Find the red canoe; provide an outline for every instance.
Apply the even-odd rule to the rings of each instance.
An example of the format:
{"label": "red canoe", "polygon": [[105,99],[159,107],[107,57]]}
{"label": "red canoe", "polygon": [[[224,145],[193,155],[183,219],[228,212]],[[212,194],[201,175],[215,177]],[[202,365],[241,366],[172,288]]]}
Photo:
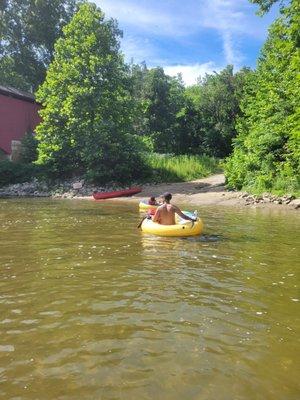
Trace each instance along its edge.
{"label": "red canoe", "polygon": [[143,188],[137,187],[134,188],[126,189],[117,191],[107,192],[94,192],[93,195],[94,199],[97,200],[112,198],[124,196],[130,196],[141,192]]}

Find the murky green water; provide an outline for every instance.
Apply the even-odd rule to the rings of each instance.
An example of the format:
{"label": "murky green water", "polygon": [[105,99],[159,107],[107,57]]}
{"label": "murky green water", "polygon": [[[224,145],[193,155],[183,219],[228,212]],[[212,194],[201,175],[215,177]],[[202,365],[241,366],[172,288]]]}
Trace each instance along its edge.
{"label": "murky green water", "polygon": [[7,400],[106,400],[110,399],[139,400],[145,399],[168,400],[295,400],[300,398],[299,367],[300,296],[299,291],[299,217],[296,212],[280,213],[222,208],[198,208],[205,223],[205,235],[200,238],[161,238],[146,236],[136,229],[139,216],[136,205],[77,201],[23,200],[0,200],[0,398]]}

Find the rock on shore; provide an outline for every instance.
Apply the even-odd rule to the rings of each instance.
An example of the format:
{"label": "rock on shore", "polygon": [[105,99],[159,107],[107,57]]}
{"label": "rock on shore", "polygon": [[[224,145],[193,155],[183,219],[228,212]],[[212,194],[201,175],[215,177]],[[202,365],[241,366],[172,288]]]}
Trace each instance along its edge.
{"label": "rock on shore", "polygon": [[238,195],[239,198],[244,200],[245,201],[245,205],[262,204],[272,203],[281,205],[282,204],[288,205],[292,203],[292,205],[296,208],[300,208],[300,199],[296,199],[295,196],[291,195],[278,196],[270,194],[271,193],[265,193],[261,195],[252,195],[248,193],[244,192]]}

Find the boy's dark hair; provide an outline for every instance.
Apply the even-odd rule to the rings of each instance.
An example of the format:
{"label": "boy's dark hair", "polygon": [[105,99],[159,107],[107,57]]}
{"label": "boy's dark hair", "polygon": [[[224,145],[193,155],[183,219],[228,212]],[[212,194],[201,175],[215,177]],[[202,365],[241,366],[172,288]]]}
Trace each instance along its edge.
{"label": "boy's dark hair", "polygon": [[163,194],[163,197],[165,201],[170,201],[172,198],[172,194],[168,192],[167,192]]}
{"label": "boy's dark hair", "polygon": [[150,199],[151,201],[155,201],[155,196],[151,196]]}

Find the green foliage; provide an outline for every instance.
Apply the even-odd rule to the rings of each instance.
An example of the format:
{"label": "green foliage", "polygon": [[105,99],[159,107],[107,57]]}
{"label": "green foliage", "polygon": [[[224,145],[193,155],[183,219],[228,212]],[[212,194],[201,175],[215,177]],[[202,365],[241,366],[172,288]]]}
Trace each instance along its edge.
{"label": "green foliage", "polygon": [[13,56],[3,56],[1,53],[1,44],[0,46],[0,84],[4,86],[8,86],[16,88],[30,91],[31,87],[28,83],[25,76],[21,75],[18,70],[18,63]]}
{"label": "green foliage", "polygon": [[153,138],[150,136],[140,136],[136,135],[136,138],[140,144],[140,148],[142,152],[148,152],[153,153],[154,151],[154,147],[155,147]]}
{"label": "green foliage", "polygon": [[131,63],[129,67],[130,84],[131,83],[130,89],[131,97],[133,101],[133,105],[135,110],[133,114],[133,128],[136,135],[141,136],[149,137],[149,131],[148,120],[145,113],[148,103],[146,99],[145,86],[145,82],[148,71],[147,67],[145,63],[139,65]]}
{"label": "green foliage", "polygon": [[55,44],[55,57],[48,70],[46,80],[37,93],[37,98],[44,106],[41,114],[43,121],[37,128],[37,133],[39,156],[38,163],[45,165],[53,175],[62,176],[85,174],[88,179],[104,183],[112,180],[123,181],[140,175],[142,159],[139,153],[139,144],[131,133],[134,108],[130,94],[130,83],[128,79],[128,72],[119,51],[119,38],[121,34],[114,20],[105,20],[103,12],[92,3],[82,4],[71,21],[64,29],[64,35]]}
{"label": "green foliage", "polygon": [[232,150],[232,141],[237,133],[235,127],[236,118],[241,114],[239,103],[242,95],[244,86],[249,74],[251,74],[250,70],[245,68],[234,74],[232,66],[228,66],[219,73],[208,74],[195,85],[186,89],[186,99],[185,106],[177,116],[178,127],[177,130],[177,153],[204,153],[218,157],[223,157],[229,155]]}
{"label": "green foliage", "polygon": [[219,162],[216,158],[206,156],[186,155],[175,156],[166,154],[153,153],[148,155],[146,161],[152,171],[150,179],[151,179],[157,182],[171,182],[188,181],[198,179],[220,171]]}
{"label": "green foliage", "polygon": [[15,163],[7,160],[3,161],[0,161],[0,187],[10,184],[27,182],[31,180],[35,176],[36,168],[34,165],[30,164]]}
{"label": "green foliage", "polygon": [[177,138],[176,139],[177,114],[184,105],[184,87],[180,77],[175,78],[165,75],[163,68],[158,67],[148,70],[144,63],[140,66],[135,65],[131,66],[132,91],[136,109],[134,124],[136,134],[151,137],[154,146],[154,150],[161,153],[175,151]]}
{"label": "green foliage", "polygon": [[75,10],[77,0],[2,0],[0,3],[0,84],[14,87],[25,90],[34,91],[45,78],[46,69],[52,59],[53,55],[54,43],[61,34],[62,27],[69,21]]}
{"label": "green foliage", "polygon": [[299,193],[300,187],[300,168],[299,164],[300,156],[300,81],[299,77],[300,63],[300,58],[298,36],[299,32],[300,4],[292,0],[291,6],[282,11],[282,16],[273,23],[260,57],[257,70],[250,80],[242,104],[244,115],[238,122],[238,130],[239,134],[236,140],[233,154],[226,163],[225,170],[229,187],[259,192],[272,191],[279,193]]}
{"label": "green foliage", "polygon": [[136,134],[151,137],[154,144],[154,151],[162,153],[169,152],[180,154],[209,154],[213,156],[223,157],[229,155],[232,149],[232,139],[236,136],[235,121],[240,112],[239,102],[243,92],[244,84],[250,71],[245,68],[234,74],[232,65],[227,67],[219,73],[208,74],[196,85],[185,89],[180,76],[173,78],[166,75],[161,67],[148,70],[145,64],[140,66],[132,65],[131,70],[132,93],[135,103],[135,110],[134,125]]}
{"label": "green foliage", "polygon": [[[86,179],[93,182],[104,183],[112,182],[113,181],[123,183],[144,177],[145,171],[145,167],[142,156],[138,153],[139,145],[136,139],[133,135],[124,133],[120,134],[117,130],[109,131],[106,126],[102,132],[98,131],[98,134],[91,145],[90,152],[86,151],[85,159],[84,160],[87,166],[85,174]],[[94,150],[92,150],[92,146],[94,146]]]}
{"label": "green foliage", "polygon": [[21,150],[21,162],[24,163],[31,163],[37,160],[38,156],[37,148],[38,144],[38,142],[33,133],[29,132],[27,133],[26,133],[21,142],[22,145]]}
{"label": "green foliage", "polygon": [[185,105],[177,115],[176,140],[176,144],[174,150],[175,154],[197,154],[210,153],[210,149],[204,146],[204,140],[206,133],[203,124],[202,118],[197,105],[192,97],[189,89],[193,89],[193,91],[201,87],[196,86],[187,89],[185,95]]}
{"label": "green foliage", "polygon": [[278,2],[282,5],[288,1],[286,0],[248,0],[252,3],[260,5],[259,6],[259,10],[258,14],[262,15],[269,11],[273,4],[274,4]]}

